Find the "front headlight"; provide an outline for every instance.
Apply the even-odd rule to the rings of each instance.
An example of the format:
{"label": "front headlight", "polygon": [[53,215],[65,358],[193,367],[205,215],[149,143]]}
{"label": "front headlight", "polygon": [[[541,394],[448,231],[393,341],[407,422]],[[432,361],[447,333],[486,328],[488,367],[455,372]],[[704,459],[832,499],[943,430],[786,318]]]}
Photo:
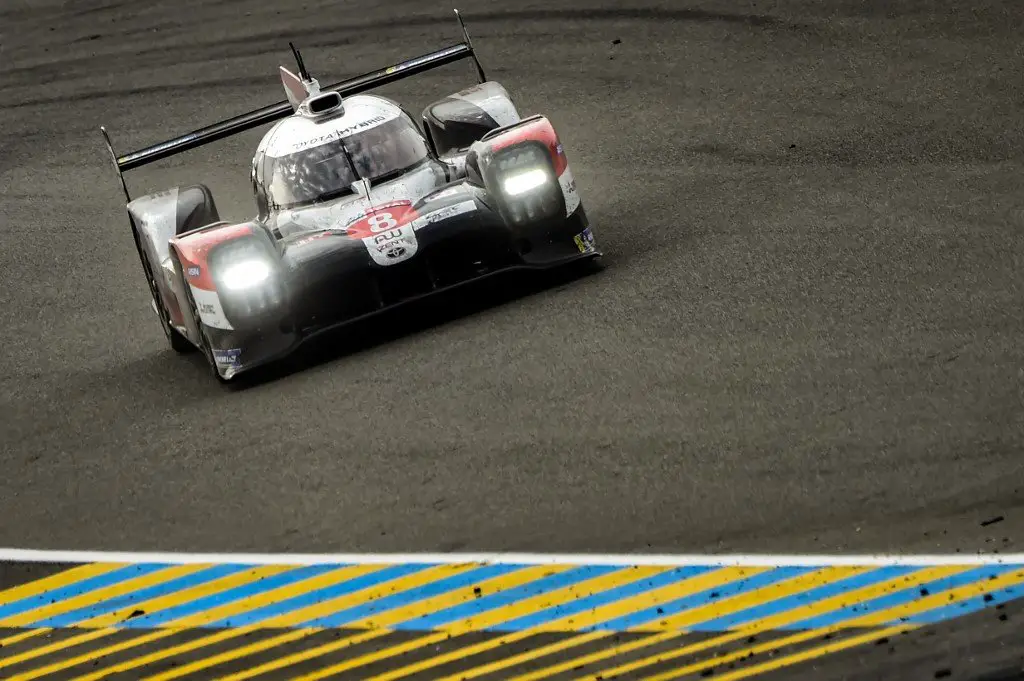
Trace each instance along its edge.
{"label": "front headlight", "polygon": [[503,182],[503,189],[508,195],[517,196],[528,192],[544,185],[549,179],[548,173],[544,169],[538,168],[508,176]]}
{"label": "front headlight", "polygon": [[253,287],[262,283],[270,276],[271,272],[270,266],[263,260],[249,260],[228,266],[223,272],[220,278],[227,289],[234,290],[240,290]]}

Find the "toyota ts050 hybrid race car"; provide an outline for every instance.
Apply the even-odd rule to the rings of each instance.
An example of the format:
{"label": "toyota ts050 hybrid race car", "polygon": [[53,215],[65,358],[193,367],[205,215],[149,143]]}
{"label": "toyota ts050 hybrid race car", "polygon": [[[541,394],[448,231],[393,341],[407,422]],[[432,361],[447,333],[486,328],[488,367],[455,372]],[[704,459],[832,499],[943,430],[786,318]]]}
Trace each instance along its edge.
{"label": "toyota ts050 hybrid race car", "polygon": [[[299,75],[280,69],[287,100],[120,157],[115,154],[106,131],[102,130],[126,197],[129,220],[157,314],[172,347],[179,352],[201,349],[214,375],[222,381],[287,354],[314,335],[406,302],[505,270],[520,268],[548,268],[599,256],[562,143],[544,115],[521,118],[504,87],[486,78],[463,24],[465,42],[324,88],[307,72],[300,54],[292,47]],[[257,215],[241,222],[222,220],[206,185],[184,186],[131,199],[122,172],[276,120],[256,149],[250,170]],[[467,57],[474,60],[480,83],[433,103],[423,111],[421,128],[400,104],[365,91]]]}

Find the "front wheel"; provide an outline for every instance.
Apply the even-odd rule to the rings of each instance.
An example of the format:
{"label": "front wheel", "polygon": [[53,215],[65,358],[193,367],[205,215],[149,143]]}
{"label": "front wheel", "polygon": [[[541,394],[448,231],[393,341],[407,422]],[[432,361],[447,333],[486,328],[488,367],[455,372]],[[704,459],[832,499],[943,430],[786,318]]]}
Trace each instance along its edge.
{"label": "front wheel", "polygon": [[170,316],[156,282],[156,276],[146,251],[140,247],[139,251],[151,296],[162,328],[172,349],[177,353],[185,354],[195,351],[195,346],[171,325]]}

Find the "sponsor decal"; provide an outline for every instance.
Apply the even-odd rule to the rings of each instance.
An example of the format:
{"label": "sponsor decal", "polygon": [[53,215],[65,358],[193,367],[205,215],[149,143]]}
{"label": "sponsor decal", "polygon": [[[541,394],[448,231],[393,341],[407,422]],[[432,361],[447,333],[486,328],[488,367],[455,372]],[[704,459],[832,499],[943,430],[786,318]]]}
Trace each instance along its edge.
{"label": "sponsor decal", "polygon": [[596,249],[595,241],[590,228],[588,227],[578,234],[574,236],[574,241],[580,252],[584,254],[593,253]]}
{"label": "sponsor decal", "polygon": [[426,214],[414,220],[412,224],[415,229],[419,229],[431,224],[462,214],[476,210],[476,204],[474,200],[468,200],[459,203],[444,207]]}
{"label": "sponsor decal", "polygon": [[362,240],[372,259],[378,265],[387,266],[410,259],[417,253],[418,245],[411,220],[416,217],[415,211],[411,209],[411,201],[397,201],[377,208],[368,214],[361,216],[347,227],[348,235]]}
{"label": "sponsor decal", "polygon": [[389,120],[385,115],[378,115],[371,118],[352,125],[346,128],[339,129],[325,134],[297,142],[293,144],[293,148],[296,150],[317,146],[346,136],[354,132],[374,126]]}
{"label": "sponsor decal", "polygon": [[218,366],[237,367],[240,365],[241,348],[236,348],[235,349],[217,350],[213,350],[214,360]]}
{"label": "sponsor decal", "polygon": [[201,322],[208,327],[229,330],[233,328],[226,318],[220,303],[218,294],[214,291],[210,291],[190,285],[198,314]]}
{"label": "sponsor decal", "polygon": [[379,231],[372,236],[362,239],[375,263],[382,265],[389,265],[407,260],[417,253],[418,246],[413,227],[409,225],[399,226],[390,213],[385,212],[372,215],[369,221],[376,221],[372,228]]}
{"label": "sponsor decal", "polygon": [[198,278],[201,273],[201,268],[198,266],[191,266],[187,268],[187,276],[191,278]]}
{"label": "sponsor decal", "polygon": [[578,207],[581,201],[571,169],[567,168],[559,178],[559,181],[565,201],[566,211],[567,216],[572,214]]}

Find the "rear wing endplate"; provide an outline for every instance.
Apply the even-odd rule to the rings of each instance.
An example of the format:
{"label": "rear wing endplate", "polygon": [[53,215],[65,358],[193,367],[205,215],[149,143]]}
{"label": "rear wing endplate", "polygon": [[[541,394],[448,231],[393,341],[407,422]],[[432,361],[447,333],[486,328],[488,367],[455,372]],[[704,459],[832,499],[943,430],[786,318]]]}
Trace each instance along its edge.
{"label": "rear wing endplate", "polygon": [[[109,135],[104,127],[100,128],[107,148],[114,163],[127,201],[131,199],[122,173],[263,125],[285,118],[293,113],[292,105],[288,99],[193,131],[187,134],[119,156],[114,151]],[[463,33],[464,41],[445,48],[321,88],[322,92],[334,91],[345,97],[364,92],[426,71],[469,58],[473,59],[480,83],[486,82],[486,76],[472,45],[468,32],[457,8],[455,13]]]}

